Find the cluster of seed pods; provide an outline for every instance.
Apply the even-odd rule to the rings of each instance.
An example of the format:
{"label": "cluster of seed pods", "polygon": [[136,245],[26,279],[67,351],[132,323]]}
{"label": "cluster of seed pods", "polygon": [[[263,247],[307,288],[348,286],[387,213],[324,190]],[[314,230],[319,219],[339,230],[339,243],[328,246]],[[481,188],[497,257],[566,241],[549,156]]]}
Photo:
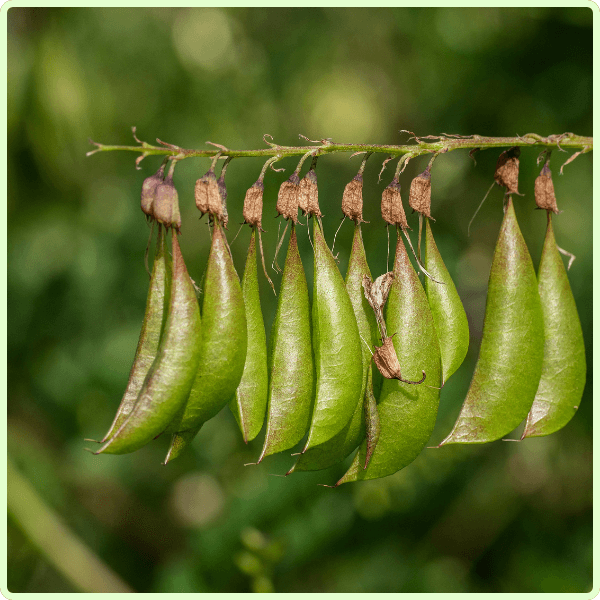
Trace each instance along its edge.
{"label": "cluster of seed pods", "polygon": [[[195,183],[196,205],[212,224],[212,240],[199,303],[179,247],[180,218],[177,192],[173,184],[174,159],[165,178],[166,160],[156,174],[144,180],[141,198],[142,211],[158,225],[157,244],[143,325],[127,387],[114,420],[97,453],[123,454],[135,451],[163,433],[171,436],[165,464],[186,449],[204,424],[228,404],[246,443],[257,437],[265,425],[265,438],[256,463],[305,441],[287,473],[326,469],[357,451],[347,471],[335,484],[388,476],[410,464],[429,442],[436,421],[441,389],[463,362],[469,346],[469,329],[463,305],[434,240],[431,222],[431,164],[410,183],[409,206],[419,214],[419,254],[414,253],[397,174],[382,193],[381,214],[398,232],[393,269],[372,280],[362,239],[362,177],[367,158],[342,195],[342,213],[354,222],[354,237],[345,281],[326,242],[319,207],[315,154],[306,176],[298,177],[303,160],[278,192],[277,211],[291,227],[273,327],[267,344],[258,290],[257,246],[265,269],[261,231],[265,168],[246,194],[242,216],[252,231],[242,282],[237,276],[224,230],[227,223],[225,172],[229,157],[216,180],[217,154],[208,172]],[[549,165],[549,154],[534,187],[537,207],[547,211],[547,232],[537,278],[515,215],[512,196],[518,193],[518,148],[501,154],[494,178],[505,190],[504,215],[491,267],[482,340],[472,381],[453,429],[440,444],[493,442],[507,435],[525,420],[522,438],[549,434],[563,427],[575,414],[585,385],[586,364],[581,327],[564,266],[553,234],[551,213],[558,213]],[[311,300],[296,238],[299,208],[306,217],[314,253],[314,286]],[[403,236],[425,276],[423,283],[410,260]],[[167,248],[168,231],[172,234],[172,259]]]}

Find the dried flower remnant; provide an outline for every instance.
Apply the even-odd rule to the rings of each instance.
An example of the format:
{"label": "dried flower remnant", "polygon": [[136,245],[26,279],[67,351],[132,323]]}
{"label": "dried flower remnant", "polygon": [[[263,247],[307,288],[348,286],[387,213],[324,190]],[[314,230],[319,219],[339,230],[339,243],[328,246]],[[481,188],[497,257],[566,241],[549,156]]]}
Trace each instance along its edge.
{"label": "dried flower remnant", "polygon": [[398,177],[394,177],[391,183],[384,190],[382,196],[381,208],[382,218],[389,224],[398,226],[405,230],[409,228],[402,203],[401,194],[401,188],[398,181]]}
{"label": "dried flower remnant", "polygon": [[431,173],[429,167],[423,172],[412,180],[409,195],[409,206],[415,211],[431,219],[430,207],[431,205]]}
{"label": "dried flower remnant", "polygon": [[363,180],[362,175],[357,174],[345,187],[342,199],[342,211],[345,216],[358,223],[363,222],[362,210],[363,206],[362,190],[363,186]]}
{"label": "dried flower remnant", "polygon": [[417,385],[422,383],[426,377],[424,370],[421,381],[410,381],[402,378],[400,366],[393,343],[392,336],[384,338],[382,346],[377,347],[373,355],[373,359],[381,374],[388,379],[396,379],[405,383],[413,384]]}
{"label": "dried flower remnant", "polygon": [[298,204],[299,178],[297,173],[293,173],[286,181],[281,184],[278,194],[278,197],[276,207],[277,212],[287,220],[291,218],[294,224],[298,222]]}
{"label": "dried flower remnant", "polygon": [[145,179],[142,185],[141,196],[141,209],[147,216],[150,219],[154,218],[153,209],[155,194],[157,186],[163,183],[166,160],[161,166],[156,173]]}
{"label": "dried flower remnant", "polygon": [[494,179],[498,185],[506,188],[505,195],[515,194],[519,195],[518,188],[519,164],[520,147],[513,147],[501,153],[496,164],[496,170],[494,175]]}
{"label": "dried flower remnant", "polygon": [[362,282],[365,297],[372,308],[375,314],[379,330],[380,336],[383,339],[387,337],[386,325],[383,315],[383,309],[389,295],[394,276],[393,270],[380,276],[373,282],[367,274],[364,275]]}
{"label": "dried flower remnant", "polygon": [[557,205],[551,171],[547,161],[535,181],[535,200],[538,208],[548,210],[558,214],[559,212]]}
{"label": "dried flower remnant", "polygon": [[311,168],[300,182],[299,186],[298,203],[299,207],[303,210],[304,214],[320,217],[323,216],[319,209],[318,196],[317,176],[315,170]]}
{"label": "dried flower remnant", "polygon": [[259,179],[247,190],[244,201],[243,212],[244,222],[252,227],[256,227],[261,228],[264,186],[263,182]]}
{"label": "dried flower remnant", "polygon": [[181,218],[180,214],[178,194],[173,182],[173,172],[174,162],[169,172],[163,183],[159,184],[156,188],[153,206],[153,213],[156,220],[167,227],[174,227],[179,233],[181,226]]}

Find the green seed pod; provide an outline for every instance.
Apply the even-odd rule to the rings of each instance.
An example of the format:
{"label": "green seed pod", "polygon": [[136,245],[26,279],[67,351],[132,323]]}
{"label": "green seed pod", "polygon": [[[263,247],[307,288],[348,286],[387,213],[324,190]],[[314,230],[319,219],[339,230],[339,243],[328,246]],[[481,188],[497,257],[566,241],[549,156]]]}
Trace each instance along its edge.
{"label": "green seed pod", "polygon": [[[355,449],[365,436],[365,415],[363,402],[367,384],[367,379],[371,377],[371,356],[370,349],[363,341],[361,345],[362,351],[363,377],[360,397],[350,421],[340,432],[327,442],[313,447],[300,455],[296,463],[288,472],[318,470],[327,468],[341,461]],[[355,224],[354,238],[345,283],[348,294],[353,307],[360,335],[370,344],[376,344],[378,340],[376,323],[374,314],[364,296],[362,289],[362,281],[365,274],[371,277],[366,258],[362,237],[360,223]]]}
{"label": "green seed pod", "polygon": [[174,417],[184,404],[189,394],[198,367],[201,333],[199,308],[194,288],[181,254],[177,238],[177,234],[173,231],[173,272],[167,319],[157,355],[147,375],[132,411],[116,432],[96,453],[122,454],[132,452],[142,447],[164,431]]}
{"label": "green seed pod", "polygon": [[158,185],[162,184],[164,179],[164,174],[166,163],[163,163],[155,174],[145,179],[142,185],[141,198],[141,207],[143,212],[150,218],[154,218],[153,206],[154,202],[156,189]]}
{"label": "green seed pod", "polygon": [[265,440],[258,462],[270,455],[293,447],[302,439],[310,425],[311,408],[314,392],[313,359],[311,341],[309,301],[308,292],[304,271],[298,250],[295,226],[293,223],[291,232],[279,295],[277,310],[271,333],[269,355],[269,381],[267,426]]}
{"label": "green seed pod", "polygon": [[381,432],[381,428],[379,414],[377,408],[377,402],[373,392],[372,377],[372,367],[369,365],[368,377],[363,409],[364,408],[366,437],[366,452],[365,461],[363,469],[367,469],[372,456],[376,448]]}
{"label": "green seed pod", "polygon": [[241,381],[229,406],[240,428],[245,442],[254,439],[260,431],[264,421],[267,403],[268,385],[267,352],[266,337],[260,301],[257,275],[256,228],[253,228],[242,283],[242,290],[244,301],[248,335],[248,347],[244,369]]}
{"label": "green seed pod", "polygon": [[437,248],[430,226],[429,219],[425,219],[425,267],[435,280],[442,281],[444,286],[425,277],[425,288],[435,325],[441,351],[442,371],[442,386],[463,362],[468,350],[469,342],[469,328],[465,311],[450,275]]}
{"label": "green seed pod", "polygon": [[178,194],[173,182],[172,174],[168,174],[164,182],[156,186],[153,208],[153,212],[155,219],[166,227],[173,227],[179,232],[181,225],[181,220],[179,206]]}
{"label": "green seed pod", "polygon": [[247,327],[242,290],[221,225],[217,221],[213,230],[211,249],[204,282],[202,313],[203,324],[198,369],[185,408],[168,427],[168,431],[174,434],[165,463],[177,457],[190,442],[203,424],[217,414],[234,395],[242,377],[247,351]]}
{"label": "green seed pod", "polygon": [[373,479],[391,475],[411,463],[418,455],[429,440],[435,424],[439,401],[439,389],[434,388],[440,384],[441,370],[439,346],[432,317],[424,290],[406,252],[403,242],[399,235],[396,252],[393,282],[387,303],[386,318],[387,332],[392,335],[395,350],[405,376],[415,381],[426,371],[428,385],[412,385],[396,379],[384,379],[377,409],[380,423],[380,435],[368,466],[364,469],[367,454],[368,442],[364,440],[346,474],[337,482],[336,486],[352,481]]}
{"label": "green seed pod", "polygon": [[563,261],[557,249],[549,212],[548,225],[538,275],[538,287],[541,299],[544,327],[544,354],[541,376],[533,404],[527,418],[526,425],[522,438],[548,435],[564,427],[576,413],[585,386],[586,374],[585,349],[581,325]]}
{"label": "green seed pod", "polygon": [[349,422],[364,393],[363,372],[361,342],[356,317],[345,285],[332,254],[325,241],[317,219],[314,219],[314,279],[312,312],[313,332],[313,343],[316,371],[316,395],[308,438],[303,451],[323,443],[337,435]]}
{"label": "green seed pod", "polygon": [[131,369],[127,386],[114,420],[108,432],[101,441],[103,443],[111,437],[130,414],[134,406],[147,374],[157,356],[161,334],[167,319],[171,282],[171,262],[166,249],[164,229],[159,225],[156,254],[154,260],[144,318],[132,368]]}
{"label": "green seed pod", "polygon": [[439,445],[451,443],[484,443],[502,438],[520,424],[526,417],[532,405],[540,379],[544,348],[544,329],[541,302],[531,258],[517,222],[512,201],[510,196],[494,254],[489,281],[483,332],[479,356],[469,390],[453,430]]}

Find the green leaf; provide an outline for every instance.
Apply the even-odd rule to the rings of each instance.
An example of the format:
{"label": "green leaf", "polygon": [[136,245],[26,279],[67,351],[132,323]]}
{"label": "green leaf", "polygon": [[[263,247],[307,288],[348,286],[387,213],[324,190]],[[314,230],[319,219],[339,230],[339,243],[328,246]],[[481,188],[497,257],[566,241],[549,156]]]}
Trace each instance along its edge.
{"label": "green leaf", "polygon": [[442,281],[444,286],[425,277],[425,288],[434,322],[440,346],[442,369],[442,386],[463,362],[468,350],[469,342],[469,329],[466,314],[460,298],[453,282],[435,243],[428,218],[425,218],[425,267],[435,280]]}
{"label": "green leaf", "polygon": [[527,418],[526,426],[522,438],[548,435],[564,427],[575,414],[582,396],[586,378],[586,365],[584,341],[579,317],[562,258],[557,249],[551,220],[549,215],[547,230],[538,273],[538,287],[541,300],[545,336],[543,361],[541,376],[533,404]]}
{"label": "green leaf", "polygon": [[534,270],[530,256],[517,222],[512,201],[509,199],[494,254],[489,281],[483,332],[479,356],[469,390],[453,430],[439,445],[451,443],[483,443],[500,439],[520,424],[527,415],[532,405],[541,375],[544,344],[544,334],[541,304]]}

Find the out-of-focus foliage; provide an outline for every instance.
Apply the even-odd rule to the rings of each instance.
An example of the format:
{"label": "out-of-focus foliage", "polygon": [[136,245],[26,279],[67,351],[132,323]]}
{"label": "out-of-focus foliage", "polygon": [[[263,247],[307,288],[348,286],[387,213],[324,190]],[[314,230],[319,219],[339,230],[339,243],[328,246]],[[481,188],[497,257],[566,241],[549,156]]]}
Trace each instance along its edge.
{"label": "out-of-focus foliage", "polygon": [[[141,138],[200,148],[208,140],[236,148],[262,147],[265,132],[282,144],[298,144],[297,134],[343,142],[399,143],[408,137],[398,132],[500,135],[592,133],[592,12],[589,8],[285,9],[232,8],[38,9],[8,7],[8,449],[16,467],[91,550],[138,592],[583,592],[592,588],[592,385],[592,219],[591,154],[584,155],[557,174],[568,153],[553,152],[552,165],[560,214],[554,220],[557,243],[578,256],[569,273],[585,336],[589,377],[580,410],[564,430],[546,438],[424,451],[412,465],[389,478],[328,489],[315,484],[336,482],[347,463],[323,472],[278,477],[294,463],[286,452],[254,467],[264,433],[245,446],[227,408],[203,428],[189,453],[163,468],[167,440],[160,439],[131,456],[92,456],[82,438],[101,436],[109,426],[125,386],[142,319],[148,282],[143,257],[149,231],[138,205],[141,181],[158,167],[159,159],[147,158],[135,172],[133,153],[104,153],[85,158],[89,138],[105,143],[130,144],[132,124]],[[497,152],[478,152],[476,167],[464,151],[441,156],[434,164],[432,203],[436,240],[468,313],[472,341],[467,360],[442,391],[440,413],[431,444],[438,443],[451,428],[466,392],[480,341],[489,265],[502,216],[502,192],[495,187],[467,234],[468,221],[491,183]],[[74,590],[8,517],[8,589],[12,592],[66,592]],[[193,183],[208,167],[208,159],[191,159],[179,164],[174,175],[182,206],[182,250],[192,277],[200,280],[208,255],[209,235],[193,204]],[[382,156],[370,158],[365,175],[365,246],[374,277],[386,269],[387,236],[378,212],[381,192],[392,176],[392,165],[377,182]],[[321,158],[318,168],[321,205],[329,245],[340,220],[341,193],[360,163],[345,155]],[[532,209],[537,150],[523,148],[517,216],[536,266],[541,253],[546,215]],[[255,181],[263,161],[240,158],[228,167],[230,240],[237,231],[245,189]],[[285,174],[267,173],[263,224],[267,261],[272,261],[277,235],[274,205],[277,187],[296,165],[288,158]],[[345,274],[353,227],[345,223],[336,240],[340,268]],[[246,227],[231,245],[236,266],[241,274],[250,233]],[[268,334],[277,301],[261,276],[261,295]],[[311,247],[302,226],[298,239],[311,286]],[[426,159],[413,160],[401,178],[403,189],[426,165]]]}

